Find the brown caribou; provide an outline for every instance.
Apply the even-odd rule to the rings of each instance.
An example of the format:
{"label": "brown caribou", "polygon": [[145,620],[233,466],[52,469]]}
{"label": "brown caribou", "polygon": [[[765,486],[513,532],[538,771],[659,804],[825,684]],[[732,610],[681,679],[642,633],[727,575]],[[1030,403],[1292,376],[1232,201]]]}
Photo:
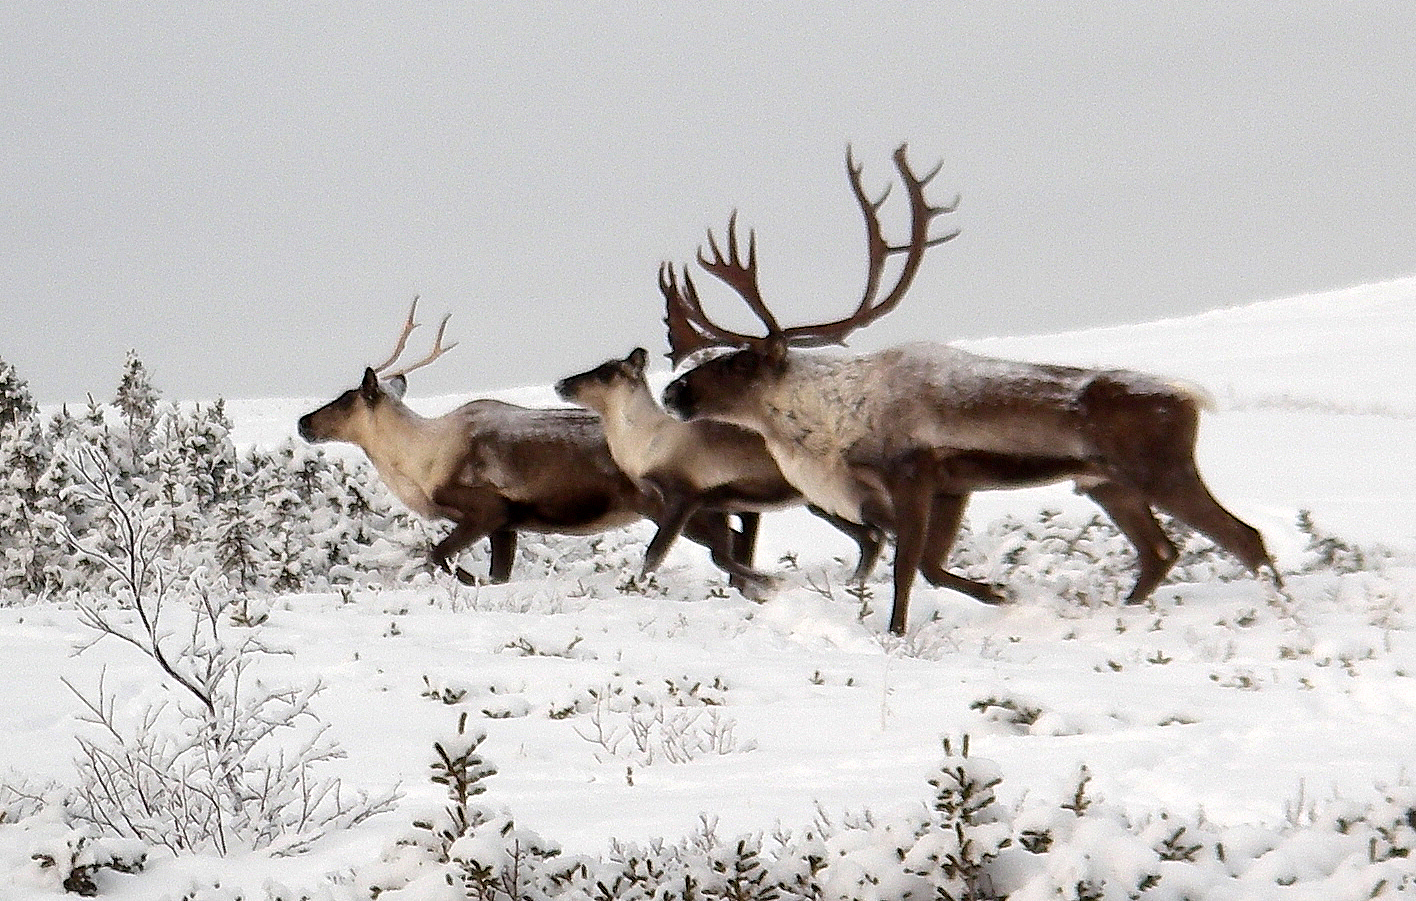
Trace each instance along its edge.
{"label": "brown caribou", "polygon": [[[490,542],[490,580],[505,583],[511,576],[518,532],[591,534],[660,515],[659,501],[623,474],[613,462],[597,415],[580,409],[530,409],[491,399],[474,400],[436,418],[421,417],[403,402],[407,374],[431,363],[456,344],[442,345],[448,317],[444,317],[430,353],[419,362],[390,371],[416,325],[416,298],[391,356],[382,364],[365,369],[361,384],[298,420],[299,434],[309,442],[340,441],[360,446],[392,493],[413,512],[427,519],[452,521],[453,531],[431,548],[432,561],[467,584],[476,582],[473,576],[453,562],[457,553],[486,536]],[[709,548],[715,562],[729,571],[737,565],[731,558],[733,535],[726,515],[705,512],[690,519],[684,534]]]}
{"label": "brown caribou", "polygon": [[[1148,374],[998,360],[941,344],[917,343],[854,356],[796,352],[790,348],[831,346],[893,309],[906,293],[927,249],[954,238],[958,231],[931,238],[931,222],[957,205],[932,206],[923,192],[940,167],[919,178],[911,171],[903,144],[893,158],[909,200],[911,224],[908,242],[893,245],[883,237],[878,214],[889,192],[872,200],[861,186],[861,168],[847,151],[847,176],[866,222],[868,265],[864,293],[852,315],[824,324],[782,328],[760,295],[754,234],[743,258],[731,218],[725,255],[709,232],[710,255],[699,249],[699,265],[734,289],[767,328],[762,338],[730,331],[709,319],[685,270],[684,289],[669,301],[667,322],[676,360],[708,347],[737,348],[706,360],[668,384],[665,405],[681,417],[718,419],[759,431],[784,474],[811,502],[838,516],[882,529],[896,538],[890,631],[903,635],[908,625],[908,603],[915,574],[992,604],[1002,600],[996,588],[949,572],[943,568],[971,491],[1020,487],[1068,479],[1103,508],[1137,549],[1139,575],[1126,603],[1146,600],[1179,555],[1152,512],[1163,509],[1213,539],[1256,573],[1264,569],[1279,578],[1259,533],[1220,505],[1202,482],[1194,457],[1199,415],[1207,401],[1191,388]],[[904,257],[894,285],[878,299],[886,261],[900,254]]]}
{"label": "brown caribou", "polygon": [[[643,567],[645,573],[655,570],[691,515],[702,509],[736,514],[741,521],[741,539],[732,556],[745,567],[751,566],[760,512],[802,505],[806,500],[782,475],[760,434],[732,424],[707,420],[685,422],[664,411],[650,388],[645,373],[648,351],[636,347],[627,357],[608,361],[590,370],[562,379],[554,388],[561,398],[588,408],[600,416],[613,460],[631,478],[650,487],[663,503],[664,515],[646,552]],[[811,508],[855,540],[861,551],[853,579],[864,580],[878,559],[881,537],[872,529]],[[751,569],[735,574],[756,588],[768,584],[769,578]],[[661,290],[674,290],[661,269]]]}

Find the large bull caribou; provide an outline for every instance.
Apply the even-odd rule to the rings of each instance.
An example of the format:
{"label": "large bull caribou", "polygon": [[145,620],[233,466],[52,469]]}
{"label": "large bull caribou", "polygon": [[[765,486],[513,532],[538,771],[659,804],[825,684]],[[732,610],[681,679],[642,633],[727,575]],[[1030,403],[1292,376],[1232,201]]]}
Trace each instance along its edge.
{"label": "large bull caribou", "polygon": [[[1146,600],[1179,555],[1152,512],[1163,509],[1211,538],[1253,570],[1274,569],[1261,535],[1215,501],[1200,477],[1193,455],[1203,397],[1184,385],[1143,373],[1024,363],[983,357],[941,344],[919,343],[853,356],[795,350],[844,343],[846,336],[893,310],[907,292],[927,249],[951,240],[957,232],[931,237],[931,222],[956,207],[930,205],[924,189],[940,169],[916,177],[901,145],[893,156],[912,210],[909,240],[895,245],[884,238],[878,216],[886,195],[873,200],[861,186],[861,169],[847,151],[847,176],[866,223],[868,268],[864,293],[852,315],[828,323],[782,328],[764,301],[758,285],[755,236],[750,233],[744,257],[730,218],[725,252],[709,232],[708,249],[697,254],[701,267],[733,288],[766,327],[763,337],[723,329],[707,316],[686,269],[682,289],[669,298],[667,319],[676,362],[708,347],[734,348],[705,360],[670,383],[664,393],[666,407],[685,418],[722,420],[760,432],[786,478],[813,504],[837,516],[887,531],[896,538],[891,632],[907,631],[909,598],[915,574],[992,604],[1002,599],[995,587],[948,572],[944,566],[971,491],[1014,488],[1068,479],[1103,508],[1136,548],[1140,574],[1126,602]],[[886,262],[897,255],[903,258],[895,284],[879,297]]]}

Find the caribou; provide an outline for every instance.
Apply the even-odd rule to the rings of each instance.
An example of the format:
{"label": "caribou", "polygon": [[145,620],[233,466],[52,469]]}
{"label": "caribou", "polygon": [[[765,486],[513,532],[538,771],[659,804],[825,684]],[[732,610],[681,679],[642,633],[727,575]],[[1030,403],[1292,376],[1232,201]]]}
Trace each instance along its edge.
{"label": "caribou", "polygon": [[[766,328],[761,337],[718,326],[706,313],[686,267],[681,289],[668,299],[667,320],[674,362],[693,356],[700,361],[670,383],[663,394],[666,407],[686,420],[714,419],[758,431],[787,479],[812,503],[842,518],[883,530],[896,538],[890,632],[904,635],[915,574],[990,604],[1004,599],[996,587],[949,572],[944,566],[972,491],[1021,487],[1069,479],[1104,510],[1137,549],[1139,574],[1125,602],[1143,603],[1165,576],[1179,555],[1154,514],[1163,510],[1209,537],[1257,574],[1266,570],[1277,583],[1278,575],[1259,532],[1220,505],[1201,479],[1194,456],[1200,414],[1208,402],[1197,388],[1139,372],[1017,362],[981,356],[943,344],[915,343],[858,355],[800,350],[844,344],[849,335],[893,310],[904,297],[928,249],[954,239],[958,230],[931,237],[935,217],[955,211],[958,201],[932,206],[924,191],[941,167],[917,177],[902,144],[892,156],[911,209],[909,238],[901,244],[885,240],[879,214],[890,190],[873,199],[861,185],[862,168],[846,150],[847,176],[866,225],[867,275],[863,295],[851,315],[826,323],[782,328],[763,299],[758,282],[755,233],[749,233],[745,256],[736,235],[736,213],[729,220],[725,252],[710,231],[696,258],[705,271],[734,290]],[[893,286],[880,298],[887,260],[902,259]]]}
{"label": "caribou", "polygon": [[[366,368],[360,385],[298,420],[298,434],[311,443],[338,441],[361,447],[390,491],[410,510],[428,520],[453,522],[452,531],[430,549],[432,562],[468,585],[478,580],[454,561],[458,553],[485,537],[490,542],[490,581],[505,582],[511,577],[518,532],[592,534],[662,515],[659,501],[623,473],[612,460],[598,416],[582,409],[531,409],[491,399],[474,400],[436,418],[423,417],[404,404],[408,373],[432,363],[457,344],[443,344],[449,316],[444,316],[429,354],[416,363],[393,369],[415,327],[416,297],[391,355],[384,363]],[[705,511],[689,518],[683,534],[707,547],[715,563],[730,571],[739,567],[732,558],[734,538],[727,515]]]}
{"label": "caribou", "polygon": [[[642,568],[645,573],[655,570],[689,518],[701,509],[738,515],[741,525],[733,559],[745,568],[734,574],[756,589],[767,586],[771,580],[750,567],[762,512],[805,504],[803,496],[784,478],[760,434],[735,425],[708,420],[685,422],[669,415],[659,404],[646,378],[647,350],[637,347],[623,359],[613,359],[587,371],[564,378],[554,387],[561,399],[584,406],[600,415],[611,455],[619,468],[635,481],[648,486],[662,501],[664,515],[646,553]],[[880,536],[871,528],[812,508],[813,512],[840,528],[857,543],[860,553],[853,580],[863,581],[879,558]],[[660,287],[666,294],[675,289],[661,268]]]}

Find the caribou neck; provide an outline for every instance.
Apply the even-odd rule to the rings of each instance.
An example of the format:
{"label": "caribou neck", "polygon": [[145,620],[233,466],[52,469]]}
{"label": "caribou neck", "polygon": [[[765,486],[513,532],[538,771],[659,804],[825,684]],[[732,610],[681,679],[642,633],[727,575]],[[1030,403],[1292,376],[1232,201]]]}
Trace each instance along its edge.
{"label": "caribou neck", "polygon": [[409,508],[422,515],[431,517],[447,515],[433,499],[434,495],[451,481],[460,454],[448,452],[459,439],[456,423],[448,416],[433,418],[423,417],[400,401],[389,399],[374,412],[372,427],[356,442],[364,451],[387,486]]}
{"label": "caribou neck", "polygon": [[656,401],[646,384],[638,384],[627,389],[611,392],[604,409],[600,412],[606,439],[616,464],[632,477],[637,478],[643,475],[644,450],[653,444],[656,438],[666,430],[681,426],[680,422],[665,411]]}

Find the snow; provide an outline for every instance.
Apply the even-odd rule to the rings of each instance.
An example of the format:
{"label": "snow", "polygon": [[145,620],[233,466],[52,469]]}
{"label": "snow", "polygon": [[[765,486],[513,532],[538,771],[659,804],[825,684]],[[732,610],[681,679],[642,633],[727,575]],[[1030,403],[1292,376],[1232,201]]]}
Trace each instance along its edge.
{"label": "snow", "polygon": [[[475,588],[424,578],[400,589],[274,597],[261,641],[286,653],[262,660],[257,676],[270,684],[325,683],[314,705],[347,755],[329,766],[351,787],[403,792],[394,810],[322,840],[304,856],[174,856],[154,850],[142,873],[100,872],[101,897],[118,899],[361,898],[374,872],[409,874],[411,822],[446,805],[446,788],[428,781],[433,742],[453,733],[461,713],[488,736],[478,752],[497,769],[481,798],[570,854],[603,854],[614,841],[679,840],[713,818],[719,835],[803,828],[822,815],[843,822],[866,811],[881,823],[920,814],[930,800],[943,740],[968,734],[980,768],[997,766],[999,802],[1041,817],[1034,803],[1068,799],[1084,766],[1098,807],[1115,815],[1057,819],[1073,831],[1040,876],[1015,846],[999,862],[1018,898],[1049,897],[1047,885],[1141,873],[1155,853],[1118,823],[1166,818],[1223,836],[1228,860],[1186,869],[1167,861],[1153,897],[1365,898],[1375,885],[1362,844],[1316,821],[1340,799],[1368,810],[1390,791],[1410,790],[1412,722],[1416,722],[1416,411],[1416,278],[1122,328],[967,343],[969,351],[1036,361],[1132,367],[1205,386],[1220,403],[1202,422],[1199,464],[1216,497],[1263,532],[1288,577],[1284,596],[1252,578],[1165,584],[1146,608],[1063,596],[1004,568],[997,574],[1026,592],[1012,605],[990,608],[948,591],[917,585],[907,639],[887,638],[888,567],[877,567],[866,614],[843,581],[854,558],[850,540],[801,511],[764,516],[759,564],[781,574],[781,587],[760,605],[731,592],[701,550],[680,541],[653,585],[637,588],[587,554],[567,554],[554,574]],[[75,655],[86,633],[72,604],[56,600],[0,610],[0,657],[9,664],[0,719],[0,773],[29,784],[72,781],[80,705],[61,680],[89,690],[101,674],[124,706],[167,693],[151,661],[111,641]],[[30,852],[64,840],[54,821],[0,822],[0,900],[62,896]],[[1088,517],[1095,510],[1062,487],[980,495],[970,508],[975,533],[1007,514],[1032,523],[1044,507]],[[238,443],[271,444],[293,436],[294,420],[323,399],[228,400]],[[1365,572],[1307,571],[1298,510],[1344,540],[1389,552]],[[560,407],[548,387],[494,394],[514,403]],[[865,868],[881,865],[857,833],[833,840]],[[386,897],[447,898],[440,876]],[[408,400],[420,413],[441,414],[472,395]],[[1412,860],[1394,859],[1379,872],[1412,891]],[[642,523],[622,539],[634,560],[651,531]],[[463,840],[457,850],[492,855],[483,838]],[[1088,564],[1072,561],[1083,585]],[[1313,828],[1281,834],[1294,821]]]}

